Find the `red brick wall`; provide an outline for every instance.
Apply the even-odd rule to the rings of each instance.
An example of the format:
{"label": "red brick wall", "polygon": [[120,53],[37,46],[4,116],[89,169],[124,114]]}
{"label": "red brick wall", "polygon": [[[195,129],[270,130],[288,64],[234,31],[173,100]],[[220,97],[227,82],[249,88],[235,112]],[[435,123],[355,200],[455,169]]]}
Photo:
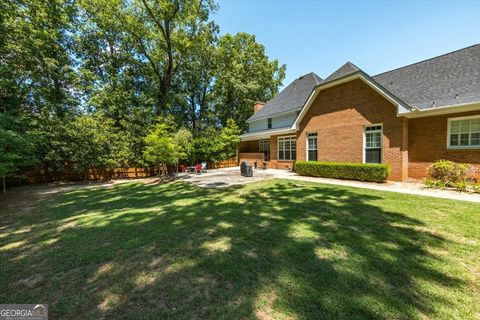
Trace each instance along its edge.
{"label": "red brick wall", "polygon": [[396,115],[397,110],[395,106],[361,80],[355,80],[324,90],[320,91],[301,123],[297,143],[297,160],[306,160],[306,132],[318,132],[318,161],[354,162],[361,163],[363,159],[363,142],[364,126],[379,123],[383,124],[383,162],[392,165],[392,171],[388,180],[405,180],[408,176],[408,119],[400,118]]}
{"label": "red brick wall", "polygon": [[295,134],[289,134],[287,135],[282,135],[272,136],[270,139],[270,144],[271,160],[269,164],[269,168],[280,169],[289,170],[293,169],[294,161],[284,160],[278,160],[278,142],[277,138],[283,136],[290,136]]}
{"label": "red brick wall", "polygon": [[[258,156],[258,152],[259,140],[254,140],[252,141],[244,141],[240,142],[239,147],[239,163],[245,160],[251,162],[260,162],[263,156],[262,155]],[[277,146],[277,136],[270,136],[270,160],[268,163],[268,168],[277,169],[292,169],[294,161],[290,161],[278,160]]]}
{"label": "red brick wall", "polygon": [[474,115],[480,115],[480,110],[475,112],[461,113],[436,116],[429,117],[415,118],[409,120],[409,134],[410,138],[409,145],[409,177],[416,179],[424,178],[428,176],[427,169],[435,160],[443,159],[472,164],[472,176],[480,180],[480,149],[460,150],[451,150],[447,149],[447,138],[448,118],[460,117]]}
{"label": "red brick wall", "polygon": [[[383,162],[392,165],[392,171],[388,180],[402,181],[410,178],[419,179],[427,177],[427,169],[436,159],[444,159],[460,162],[471,163],[473,167],[471,176],[480,180],[480,149],[474,150],[447,150],[447,132],[448,118],[475,115],[480,115],[480,111],[428,117],[407,119],[403,117],[397,117],[397,108],[361,80],[355,80],[324,90],[320,92],[300,124],[300,129],[297,133],[297,160],[306,160],[306,132],[318,132],[318,161],[356,162],[361,163],[363,159],[363,142],[364,126],[379,123],[383,124]],[[277,136],[271,136],[270,141],[271,160],[269,164],[269,168],[291,169],[295,161],[281,161],[277,159]],[[239,152],[258,152],[258,140],[240,143]]]}

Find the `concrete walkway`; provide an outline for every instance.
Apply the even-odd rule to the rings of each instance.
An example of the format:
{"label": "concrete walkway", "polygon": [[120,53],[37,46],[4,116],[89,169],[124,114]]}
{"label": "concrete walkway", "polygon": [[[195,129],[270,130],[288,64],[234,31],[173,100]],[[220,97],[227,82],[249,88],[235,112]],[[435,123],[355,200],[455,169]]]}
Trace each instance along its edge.
{"label": "concrete walkway", "polygon": [[200,187],[211,188],[227,187],[232,185],[236,185],[278,178],[279,179],[285,179],[335,185],[354,187],[375,190],[433,197],[447,199],[475,202],[480,203],[480,194],[459,193],[455,191],[426,189],[421,183],[403,182],[388,182],[383,184],[357,181],[332,179],[312,177],[299,176],[292,172],[284,170],[269,169],[263,170],[254,170],[254,176],[249,178],[241,176],[239,167],[226,168],[210,170],[206,173],[198,175],[192,174],[182,176],[181,178]]}

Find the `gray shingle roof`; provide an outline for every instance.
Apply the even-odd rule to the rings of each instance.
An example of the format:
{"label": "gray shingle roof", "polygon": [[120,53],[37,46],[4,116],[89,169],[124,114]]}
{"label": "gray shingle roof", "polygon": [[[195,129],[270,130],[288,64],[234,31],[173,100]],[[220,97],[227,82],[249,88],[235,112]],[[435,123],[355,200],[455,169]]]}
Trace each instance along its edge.
{"label": "gray shingle roof", "polygon": [[325,79],[325,82],[331,81],[345,76],[361,70],[357,67],[357,66],[350,62],[348,62],[338,69]]}
{"label": "gray shingle roof", "polygon": [[[472,46],[380,74],[372,77],[375,81],[395,96],[410,105],[422,109],[432,109],[445,106],[480,102],[480,44]],[[324,80],[319,77],[313,72],[298,78],[291,83],[259,111],[247,120],[250,121],[290,111],[300,111],[303,107],[314,88],[320,84],[335,80],[353,73],[363,71],[352,63],[348,62],[341,67]]]}
{"label": "gray shingle roof", "polygon": [[315,87],[322,82],[322,79],[312,72],[296,79],[271,100],[259,111],[251,116],[247,121],[250,121],[271,116],[282,113],[301,110]]}
{"label": "gray shingle roof", "polygon": [[407,66],[373,76],[374,79],[393,94],[407,103],[421,109],[428,109],[445,106],[476,102],[480,101],[480,44],[475,45]]}

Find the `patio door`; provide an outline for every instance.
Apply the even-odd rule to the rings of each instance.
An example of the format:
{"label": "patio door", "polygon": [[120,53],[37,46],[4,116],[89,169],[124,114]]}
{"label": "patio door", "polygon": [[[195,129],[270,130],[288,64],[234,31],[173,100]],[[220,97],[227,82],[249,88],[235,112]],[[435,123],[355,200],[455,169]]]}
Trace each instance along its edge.
{"label": "patio door", "polygon": [[270,161],[270,140],[259,140],[259,153],[263,153],[264,155],[264,161]]}

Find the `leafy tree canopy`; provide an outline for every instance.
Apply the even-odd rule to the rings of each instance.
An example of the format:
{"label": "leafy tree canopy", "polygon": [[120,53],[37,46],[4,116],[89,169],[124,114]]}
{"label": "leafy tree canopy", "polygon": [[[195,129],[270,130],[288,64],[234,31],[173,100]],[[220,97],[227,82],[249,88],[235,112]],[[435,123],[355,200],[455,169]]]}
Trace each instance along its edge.
{"label": "leafy tree canopy", "polygon": [[38,165],[47,173],[62,171],[67,167],[84,174],[90,169],[104,170],[119,167],[206,160],[219,161],[235,155],[238,133],[246,129],[245,121],[253,112],[253,101],[268,101],[277,93],[285,74],[285,66],[267,57],[264,46],[256,41],[255,36],[245,33],[220,35],[220,28],[211,17],[219,6],[212,0],[8,0],[0,2],[0,114],[3,120],[0,129],[0,174],[6,176],[19,173]]}

